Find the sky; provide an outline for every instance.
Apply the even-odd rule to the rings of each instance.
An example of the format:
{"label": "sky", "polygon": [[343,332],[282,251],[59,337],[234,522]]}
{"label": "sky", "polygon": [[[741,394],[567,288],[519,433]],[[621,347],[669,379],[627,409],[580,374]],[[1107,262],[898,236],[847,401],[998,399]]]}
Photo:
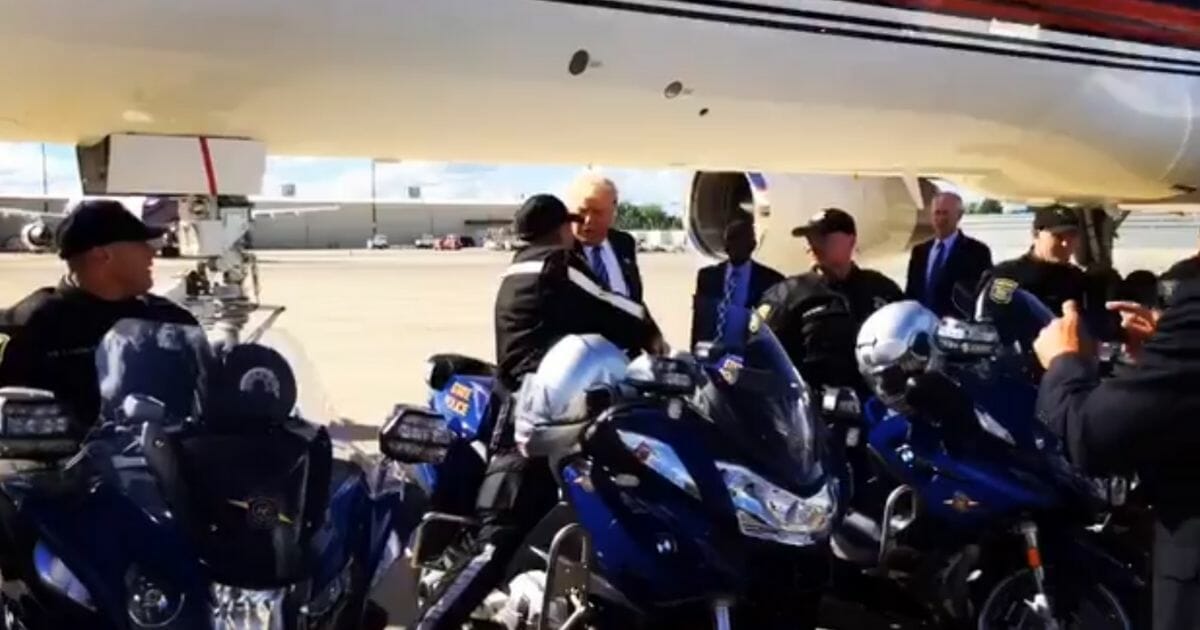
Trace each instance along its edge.
{"label": "sky", "polygon": [[[563,194],[569,182],[586,167],[579,165],[488,165],[419,161],[377,164],[375,174],[376,193],[379,198],[406,197],[410,186],[420,186],[423,199],[431,201],[467,200],[486,201],[516,201],[524,196],[544,192]],[[296,198],[349,200],[371,198],[371,163],[369,159],[337,159],[306,157],[269,157],[262,195],[279,197],[283,183],[294,183]],[[660,204],[669,212],[678,213],[686,191],[688,173],[681,171],[598,168],[617,183],[623,201]],[[36,143],[0,143],[0,195],[39,194],[43,192],[42,146]],[[81,194],[73,146],[46,144],[45,190],[51,194],[69,196]]]}

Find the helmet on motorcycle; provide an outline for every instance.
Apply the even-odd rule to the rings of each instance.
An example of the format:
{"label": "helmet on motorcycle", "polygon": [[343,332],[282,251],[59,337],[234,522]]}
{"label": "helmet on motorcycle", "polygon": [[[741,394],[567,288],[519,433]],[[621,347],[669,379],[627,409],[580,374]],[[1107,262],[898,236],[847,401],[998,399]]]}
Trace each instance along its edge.
{"label": "helmet on motorcycle", "polygon": [[860,373],[880,401],[894,409],[903,408],[910,378],[924,372],[932,355],[934,338],[940,321],[933,312],[916,301],[907,300],[887,305],[874,312],[863,324],[857,336],[855,354]]}
{"label": "helmet on motorcycle", "polygon": [[513,400],[516,442],[519,448],[529,456],[540,456],[573,445],[587,418],[586,394],[588,390],[605,385],[615,385],[624,378],[629,361],[624,352],[599,334],[567,335],[556,343],[543,358],[536,372],[525,376]]}

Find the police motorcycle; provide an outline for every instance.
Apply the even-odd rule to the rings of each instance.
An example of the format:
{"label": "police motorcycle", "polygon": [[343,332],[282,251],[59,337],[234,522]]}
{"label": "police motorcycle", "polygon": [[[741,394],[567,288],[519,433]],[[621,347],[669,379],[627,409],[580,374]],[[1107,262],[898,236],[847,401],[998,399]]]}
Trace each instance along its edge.
{"label": "police motorcycle", "polygon": [[0,457],[33,462],[0,480],[2,590],[3,628],[26,630],[61,628],[118,629],[161,628],[318,629],[384,628],[387,616],[367,596],[398,556],[403,495],[381,467],[334,458],[329,433],[296,400],[320,398],[311,390],[299,395],[295,374],[283,354],[259,342],[213,348],[200,327],[125,319],[111,328],[95,352],[101,397],[101,419],[81,437],[76,419],[47,392],[18,388],[0,389]]}
{"label": "police motorcycle", "polygon": [[[513,398],[519,445],[528,456],[547,457],[560,489],[560,502],[527,537],[527,551],[511,564],[505,592],[488,600],[479,615],[509,628],[815,627],[819,602],[828,578],[828,535],[839,512],[841,486],[831,467],[809,391],[771,331],[746,310],[747,332],[742,345],[700,344],[695,354],[680,353],[671,358],[641,356],[631,361],[616,347],[596,335],[568,336],[555,345]],[[418,450],[468,439],[459,431],[479,400],[468,396],[482,375],[449,376],[441,389],[468,403],[443,415],[431,410],[398,415],[381,432],[381,450],[411,464]],[[424,525],[470,520],[460,514],[426,514]],[[422,561],[426,527],[421,527],[412,544],[415,561]],[[451,476],[438,470],[438,483]]]}
{"label": "police motorcycle", "polygon": [[875,472],[856,471],[855,493],[875,483],[874,496],[886,496],[879,510],[864,509],[858,500],[833,535],[840,589],[894,612],[943,627],[1084,629],[1132,629],[1131,615],[1123,599],[1139,585],[1129,568],[1104,550],[1095,534],[1122,493],[1077,474],[1066,460],[1058,439],[1035,417],[1037,361],[1030,354],[1032,339],[1054,315],[1031,294],[997,279],[981,293],[973,320],[940,319],[914,301],[899,302],[880,309],[863,324],[856,342],[856,358],[873,394],[861,407],[853,391],[828,391],[823,408],[848,429],[850,448],[866,448]]}

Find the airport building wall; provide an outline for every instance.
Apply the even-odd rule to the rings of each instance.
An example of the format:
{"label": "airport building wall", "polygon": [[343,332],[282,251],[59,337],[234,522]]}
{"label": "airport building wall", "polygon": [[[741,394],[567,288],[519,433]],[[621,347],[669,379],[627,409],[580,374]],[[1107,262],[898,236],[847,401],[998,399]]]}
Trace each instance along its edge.
{"label": "airport building wall", "polygon": [[[363,248],[372,232],[371,206],[369,202],[336,203],[341,207],[337,211],[315,212],[256,217],[251,236],[254,248],[263,249]],[[377,202],[376,209],[378,232],[386,235],[391,245],[410,245],[425,233],[437,236],[452,234],[480,237],[489,229],[510,224],[517,204],[443,203],[413,203]],[[271,210],[271,204],[261,203],[259,208]],[[327,202],[313,202],[304,205],[321,206]]]}

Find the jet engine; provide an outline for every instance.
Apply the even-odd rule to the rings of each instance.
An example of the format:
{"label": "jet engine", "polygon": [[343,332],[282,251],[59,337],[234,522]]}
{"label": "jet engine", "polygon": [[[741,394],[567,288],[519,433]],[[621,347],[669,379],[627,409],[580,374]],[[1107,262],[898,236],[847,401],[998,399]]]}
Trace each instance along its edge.
{"label": "jet engine", "polygon": [[44,222],[40,220],[36,220],[23,226],[20,231],[20,237],[22,245],[31,252],[43,252],[48,251],[54,247],[54,231]]}
{"label": "jet engine", "polygon": [[879,259],[904,252],[914,244],[932,235],[924,209],[938,189],[929,179],[888,176],[770,174],[766,173],[701,171],[694,173],[684,219],[686,231],[693,247],[708,258],[723,258],[722,233],[729,222],[748,211],[753,214],[759,243],[755,258],[787,275],[803,271],[810,266],[805,240],[791,236],[793,228],[802,225],[823,208],[838,207],[852,214],[856,219],[858,260],[874,264]]}

